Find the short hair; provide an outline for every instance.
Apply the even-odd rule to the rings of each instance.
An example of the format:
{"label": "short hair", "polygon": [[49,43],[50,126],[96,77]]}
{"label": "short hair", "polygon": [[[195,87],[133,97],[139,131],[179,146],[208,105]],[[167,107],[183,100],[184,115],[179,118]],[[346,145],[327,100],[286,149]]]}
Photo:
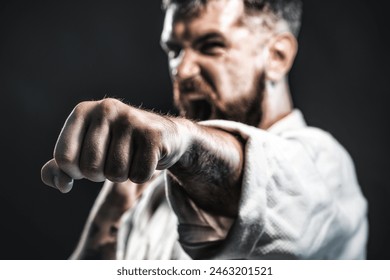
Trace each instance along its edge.
{"label": "short hair", "polygon": [[[302,0],[243,0],[247,13],[253,14],[255,12],[264,12],[269,11],[273,14],[278,18],[286,21],[291,31],[296,37],[298,36],[301,24],[302,8]],[[187,13],[207,4],[211,0],[163,0],[163,9],[166,10],[170,4],[174,4],[178,5],[181,13]]]}

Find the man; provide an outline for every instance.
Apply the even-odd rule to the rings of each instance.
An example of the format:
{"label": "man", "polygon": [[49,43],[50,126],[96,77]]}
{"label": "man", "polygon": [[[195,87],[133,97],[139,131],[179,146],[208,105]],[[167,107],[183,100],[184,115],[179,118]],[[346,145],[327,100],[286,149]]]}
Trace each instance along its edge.
{"label": "man", "polygon": [[161,43],[168,56],[174,92],[174,100],[182,117],[166,116],[135,108],[111,98],[78,104],[68,117],[56,143],[54,158],[42,168],[42,180],[63,192],[71,191],[74,179],[86,178],[95,182],[106,181],[94,205],[79,243],[71,258],[184,259],[364,259],[367,235],[366,202],[359,188],[352,161],[343,147],[326,132],[306,125],[299,110],[292,107],[287,76],[297,52],[297,37],[300,24],[301,2],[297,0],[274,1],[258,0],[169,0],[164,2],[166,13]]}

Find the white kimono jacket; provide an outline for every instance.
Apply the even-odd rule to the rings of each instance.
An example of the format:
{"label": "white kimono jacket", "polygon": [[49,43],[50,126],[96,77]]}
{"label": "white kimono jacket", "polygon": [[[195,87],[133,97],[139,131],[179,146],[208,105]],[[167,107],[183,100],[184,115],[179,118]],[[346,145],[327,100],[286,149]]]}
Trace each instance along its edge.
{"label": "white kimono jacket", "polygon": [[198,208],[184,192],[164,172],[152,182],[135,207],[128,211],[123,217],[118,238],[117,259],[317,259],[364,259],[368,232],[367,211],[367,203],[358,184],[353,163],[348,153],[330,134],[319,129],[307,126],[299,110],[294,110],[291,114],[278,122],[266,131],[235,122],[219,120],[202,122],[199,124],[215,127],[240,134],[246,141],[244,171],[238,217],[234,220],[229,218],[214,216]]}

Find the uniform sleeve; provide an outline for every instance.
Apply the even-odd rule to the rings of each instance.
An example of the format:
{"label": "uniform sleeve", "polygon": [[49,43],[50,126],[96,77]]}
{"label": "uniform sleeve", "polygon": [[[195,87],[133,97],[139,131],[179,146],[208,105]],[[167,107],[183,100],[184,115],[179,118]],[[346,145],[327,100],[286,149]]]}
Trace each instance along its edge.
{"label": "uniform sleeve", "polygon": [[204,124],[240,134],[246,140],[245,149],[245,163],[238,217],[234,220],[224,217],[214,216],[197,207],[176,183],[168,178],[167,192],[170,203],[178,218],[179,240],[184,250],[194,259],[364,259],[367,236],[367,204],[357,181],[352,160],[344,148],[327,133],[318,129],[306,127],[276,135],[259,129],[228,121],[214,121]]}

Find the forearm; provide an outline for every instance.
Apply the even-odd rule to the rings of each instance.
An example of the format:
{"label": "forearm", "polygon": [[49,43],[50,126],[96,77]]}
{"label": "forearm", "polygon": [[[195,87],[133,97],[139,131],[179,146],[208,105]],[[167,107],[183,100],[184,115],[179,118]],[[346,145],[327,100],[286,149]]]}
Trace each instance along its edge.
{"label": "forearm", "polygon": [[238,203],[240,196],[243,164],[244,160],[244,144],[241,138],[225,131],[188,122],[186,124],[191,134],[191,144],[187,150],[175,165],[169,168],[169,174],[180,184],[195,203],[204,210],[217,214],[233,217],[237,216],[238,207]]}
{"label": "forearm", "polygon": [[137,184],[142,184],[150,180],[155,171],[169,169],[171,173],[185,189],[195,203],[205,209],[232,217],[236,215],[239,196],[243,159],[243,144],[231,134],[221,130],[201,126],[186,119],[164,116],[136,108],[114,99],[107,98],[100,101],[83,102],[77,105],[67,119],[57,141],[54,151],[54,158],[46,163],[42,169],[42,180],[47,184],[65,192],[69,192],[73,185],[73,180],[83,178],[96,182],[102,181],[106,179],[116,182],[121,182],[129,180]]}

